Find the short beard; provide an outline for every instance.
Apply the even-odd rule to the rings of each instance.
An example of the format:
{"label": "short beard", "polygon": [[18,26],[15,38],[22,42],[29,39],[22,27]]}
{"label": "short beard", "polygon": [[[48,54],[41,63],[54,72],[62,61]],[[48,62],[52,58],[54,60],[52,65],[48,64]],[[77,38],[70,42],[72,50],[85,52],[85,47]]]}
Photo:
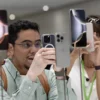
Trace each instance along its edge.
{"label": "short beard", "polygon": [[28,70],[29,70],[29,67],[26,65],[23,66]]}

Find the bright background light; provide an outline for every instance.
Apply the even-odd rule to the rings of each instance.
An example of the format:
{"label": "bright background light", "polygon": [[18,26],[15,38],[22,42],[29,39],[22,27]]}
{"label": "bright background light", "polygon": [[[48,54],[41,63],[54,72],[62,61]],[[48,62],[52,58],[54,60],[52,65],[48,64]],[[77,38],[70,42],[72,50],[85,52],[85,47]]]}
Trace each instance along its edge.
{"label": "bright background light", "polygon": [[16,18],[14,14],[10,14],[9,17],[10,20],[15,20],[15,18]]}
{"label": "bright background light", "polygon": [[48,5],[44,5],[43,7],[43,11],[48,11],[49,10],[49,6]]}

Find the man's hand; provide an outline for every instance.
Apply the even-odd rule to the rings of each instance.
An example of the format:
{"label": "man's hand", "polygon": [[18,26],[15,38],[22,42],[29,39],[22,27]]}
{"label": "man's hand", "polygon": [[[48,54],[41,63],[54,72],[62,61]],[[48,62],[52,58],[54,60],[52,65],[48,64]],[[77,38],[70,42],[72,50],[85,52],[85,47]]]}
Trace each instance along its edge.
{"label": "man's hand", "polygon": [[87,45],[86,48],[80,48],[76,47],[76,44],[74,44],[74,48],[70,55],[70,66],[67,66],[67,76],[69,74],[75,61],[79,56],[79,52],[81,56],[83,54],[88,54],[90,53],[86,50],[90,47],[90,44]]}
{"label": "man's hand", "polygon": [[94,42],[96,53],[94,64],[96,66],[100,65],[100,38],[99,38],[95,35],[94,34],[94,36],[95,44]]}
{"label": "man's hand", "polygon": [[36,77],[40,75],[44,70],[45,68],[48,64],[52,64],[55,65],[55,49],[53,48],[41,48],[36,54],[33,61],[27,74],[28,77],[33,81],[35,81]]}

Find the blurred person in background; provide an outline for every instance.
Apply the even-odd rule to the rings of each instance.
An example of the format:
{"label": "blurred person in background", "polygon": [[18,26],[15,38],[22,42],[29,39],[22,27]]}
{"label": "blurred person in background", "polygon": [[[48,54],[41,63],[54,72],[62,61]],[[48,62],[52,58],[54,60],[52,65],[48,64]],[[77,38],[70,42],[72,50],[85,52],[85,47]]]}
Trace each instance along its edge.
{"label": "blurred person in background", "polygon": [[0,63],[2,63],[2,60],[7,57],[8,41],[8,31],[7,18],[7,12],[4,10],[0,10]]}
{"label": "blurred person in background", "polygon": [[[81,59],[81,65],[80,67],[79,59],[79,55],[78,57],[79,52],[77,48],[74,49],[71,55],[71,57],[73,60],[72,64],[72,68],[69,74],[69,76],[71,80],[71,86],[74,90],[77,96],[77,100],[81,100],[82,98],[81,91],[80,74],[80,68],[81,66],[82,68],[82,86],[83,96],[84,100],[99,100],[100,98],[100,75],[99,77],[100,73],[100,16],[98,16],[92,15],[88,17],[86,21],[89,22],[91,22],[93,24],[94,34],[94,41],[95,51],[91,52],[87,52],[87,50],[85,49],[81,49],[82,58]],[[97,92],[98,90],[98,94],[97,96]]]}

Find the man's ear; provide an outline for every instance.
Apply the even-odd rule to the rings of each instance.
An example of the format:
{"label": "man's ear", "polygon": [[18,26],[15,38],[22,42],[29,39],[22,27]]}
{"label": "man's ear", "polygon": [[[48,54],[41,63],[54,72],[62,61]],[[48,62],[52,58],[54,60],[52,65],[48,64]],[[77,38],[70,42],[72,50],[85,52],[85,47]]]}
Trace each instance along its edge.
{"label": "man's ear", "polygon": [[10,58],[12,58],[14,53],[14,48],[12,44],[10,43],[9,42],[8,47],[7,56]]}

